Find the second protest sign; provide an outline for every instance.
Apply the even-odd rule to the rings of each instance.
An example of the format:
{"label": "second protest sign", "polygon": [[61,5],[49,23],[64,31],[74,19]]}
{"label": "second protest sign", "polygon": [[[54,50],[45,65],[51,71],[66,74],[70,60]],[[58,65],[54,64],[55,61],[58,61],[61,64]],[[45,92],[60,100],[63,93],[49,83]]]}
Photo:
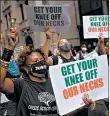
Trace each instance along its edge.
{"label": "second protest sign", "polygon": [[44,32],[45,30],[46,25],[48,25],[52,27],[58,32],[65,32],[69,31],[70,25],[70,5],[40,5],[38,6],[28,6],[26,9],[27,14],[27,18],[29,22],[29,24],[33,31],[38,32]]}
{"label": "second protest sign", "polygon": [[85,105],[82,99],[85,95],[90,98],[92,98],[93,101],[105,98],[109,97],[108,96],[108,67],[107,56],[105,55],[94,58],[93,58],[85,60],[68,63],[63,64],[54,66],[50,66],[49,71],[52,84],[58,107],[60,115],[63,115],[75,110]]}

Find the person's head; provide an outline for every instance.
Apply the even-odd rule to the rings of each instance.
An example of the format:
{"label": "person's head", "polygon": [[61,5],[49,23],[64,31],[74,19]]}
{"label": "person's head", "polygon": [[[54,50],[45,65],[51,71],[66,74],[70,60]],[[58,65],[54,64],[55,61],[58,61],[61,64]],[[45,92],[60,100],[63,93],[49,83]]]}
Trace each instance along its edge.
{"label": "person's head", "polygon": [[69,42],[65,39],[61,39],[58,44],[58,48],[60,53],[62,52],[66,52],[64,53],[69,52],[71,51],[71,46]]}
{"label": "person's head", "polygon": [[22,52],[19,56],[18,61],[18,65],[20,69],[20,71],[27,73],[28,76],[30,76],[30,75],[34,77],[39,78],[45,77],[45,75],[47,71],[47,65],[46,65],[44,60],[44,56],[40,49],[37,49],[30,52],[30,50],[29,49],[22,51]]}
{"label": "person's head", "polygon": [[86,52],[87,50],[86,44],[84,42],[81,46],[81,48],[82,52]]}

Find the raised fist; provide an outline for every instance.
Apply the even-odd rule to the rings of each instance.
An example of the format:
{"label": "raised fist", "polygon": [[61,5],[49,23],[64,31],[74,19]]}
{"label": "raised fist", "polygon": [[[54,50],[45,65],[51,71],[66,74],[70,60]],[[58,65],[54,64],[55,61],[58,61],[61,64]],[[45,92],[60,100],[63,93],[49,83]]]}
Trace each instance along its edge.
{"label": "raised fist", "polygon": [[55,33],[55,31],[52,27],[48,26],[46,26],[46,33],[45,31],[47,39],[51,39],[53,34]]}
{"label": "raised fist", "polygon": [[17,28],[11,28],[9,34],[8,32],[8,36],[6,37],[8,37],[8,41],[10,46],[13,47],[17,44],[18,40],[18,36],[17,38],[18,34],[18,33],[16,29]]}

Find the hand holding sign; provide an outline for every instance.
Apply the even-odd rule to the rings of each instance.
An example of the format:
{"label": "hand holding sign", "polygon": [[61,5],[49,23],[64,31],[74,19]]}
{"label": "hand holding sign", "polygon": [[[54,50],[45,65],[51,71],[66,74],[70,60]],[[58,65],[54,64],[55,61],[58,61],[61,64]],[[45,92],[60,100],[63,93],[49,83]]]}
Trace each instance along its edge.
{"label": "hand holding sign", "polygon": [[90,99],[84,96],[82,99],[86,105],[91,105],[91,110],[95,110],[94,109],[96,105],[97,104],[93,101],[91,100],[93,99]]}
{"label": "hand holding sign", "polygon": [[46,35],[47,39],[51,39],[53,34],[55,33],[55,31],[52,27],[48,26],[46,26]]}

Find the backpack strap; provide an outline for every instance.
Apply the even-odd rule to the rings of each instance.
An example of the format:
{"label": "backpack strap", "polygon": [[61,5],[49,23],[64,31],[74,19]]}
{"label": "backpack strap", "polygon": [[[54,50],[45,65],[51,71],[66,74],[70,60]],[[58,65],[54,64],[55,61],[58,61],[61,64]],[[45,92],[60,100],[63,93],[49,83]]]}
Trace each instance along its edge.
{"label": "backpack strap", "polygon": [[58,64],[62,64],[63,62],[62,58],[60,57],[62,56],[58,56]]}
{"label": "backpack strap", "polygon": [[24,81],[26,80],[24,80],[22,92],[20,98],[19,103],[18,101],[17,109],[15,115],[16,116],[20,116],[20,112],[22,104],[23,104],[23,100],[27,89],[27,83]]}

